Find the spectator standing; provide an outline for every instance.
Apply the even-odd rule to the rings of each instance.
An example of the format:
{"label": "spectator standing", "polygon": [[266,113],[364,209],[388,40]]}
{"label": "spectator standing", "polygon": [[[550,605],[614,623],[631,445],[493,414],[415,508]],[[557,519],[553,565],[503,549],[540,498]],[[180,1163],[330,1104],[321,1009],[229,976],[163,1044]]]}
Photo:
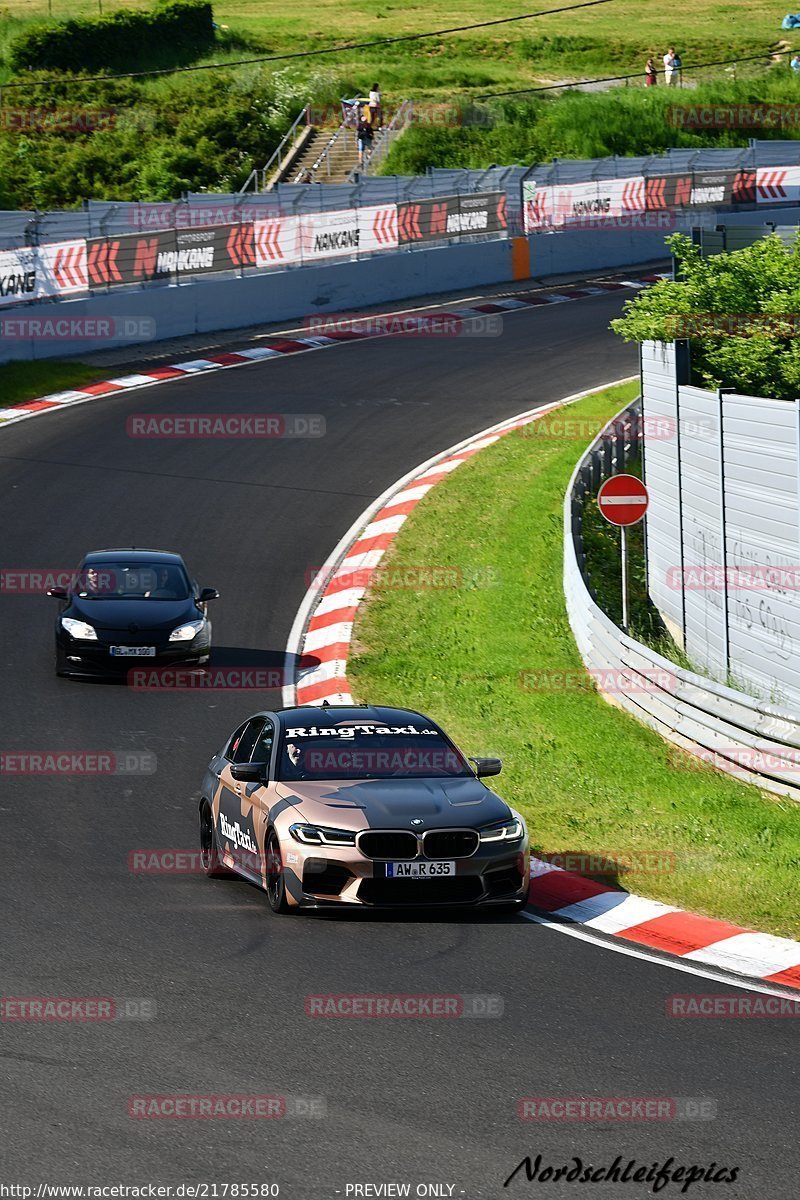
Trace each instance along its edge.
{"label": "spectator standing", "polygon": [[792,58],[790,62],[790,66],[792,70],[795,74],[800,74],[800,55],[797,53],[795,53]]}
{"label": "spectator standing", "polygon": [[365,153],[368,157],[371,151],[373,142],[373,130],[371,122],[365,118],[363,113],[358,123],[357,138],[359,161],[359,166],[363,166],[365,159]]}
{"label": "spectator standing", "polygon": [[373,130],[379,130],[382,126],[382,119],[381,98],[379,84],[374,82],[369,94],[369,104],[371,119]]}
{"label": "spectator standing", "polygon": [[675,59],[676,57],[674,48],[670,47],[666,54],[663,57],[665,80],[666,86],[676,86],[677,82],[675,78]]}
{"label": "spectator standing", "polygon": [[673,64],[673,75],[672,80],[673,86],[681,86],[681,75],[682,61],[678,53],[674,51]]}
{"label": "spectator standing", "polygon": [[657,72],[652,57],[647,60],[645,71],[645,87],[657,86]]}

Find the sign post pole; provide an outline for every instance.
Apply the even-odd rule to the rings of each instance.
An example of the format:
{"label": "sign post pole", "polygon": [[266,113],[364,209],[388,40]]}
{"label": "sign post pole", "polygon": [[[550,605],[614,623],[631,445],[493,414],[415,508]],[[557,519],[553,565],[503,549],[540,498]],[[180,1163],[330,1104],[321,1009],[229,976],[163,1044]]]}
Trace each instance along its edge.
{"label": "sign post pole", "polygon": [[628,633],[629,619],[629,599],[628,548],[627,527],[621,526],[621,569],[622,591],[622,626],[623,632]]}
{"label": "sign post pole", "polygon": [[611,524],[620,528],[621,538],[621,582],[622,616],[621,625],[624,632],[628,634],[630,619],[629,553],[627,529],[642,520],[647,509],[649,499],[647,489],[641,480],[634,476],[620,473],[607,478],[598,492],[597,501],[601,515]]}

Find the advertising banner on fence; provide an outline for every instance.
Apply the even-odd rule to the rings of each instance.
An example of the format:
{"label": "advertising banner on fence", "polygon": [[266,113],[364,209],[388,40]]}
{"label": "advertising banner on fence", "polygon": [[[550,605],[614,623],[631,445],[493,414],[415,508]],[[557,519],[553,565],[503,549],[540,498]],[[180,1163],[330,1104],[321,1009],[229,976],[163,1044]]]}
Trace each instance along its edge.
{"label": "advertising banner on fence", "polygon": [[737,203],[753,203],[755,199],[756,183],[756,172],[751,170],[723,170],[715,172],[692,172],[649,177],[646,182],[646,196],[647,210],[652,211],[688,207],[698,207]]}
{"label": "advertising banner on fence", "polygon": [[72,295],[88,291],[87,257],[86,242],[82,239],[61,243],[44,244],[38,248],[38,280],[40,288],[39,294],[44,296],[61,295]]}
{"label": "advertising banner on fence", "polygon": [[540,188],[532,181],[523,184],[524,226],[526,231],[545,228],[559,228],[570,225],[590,223],[604,218],[645,211],[645,181],[643,175],[616,179],[598,180]]}
{"label": "advertising banner on fence", "polygon": [[0,251],[0,306],[6,306],[37,298],[42,295],[40,273],[38,268],[37,253],[33,247],[25,249]]}
{"label": "advertising banner on fence", "polygon": [[796,202],[800,199],[800,166],[758,168],[756,175],[756,202],[760,204],[791,201]]}
{"label": "advertising banner on fence", "polygon": [[435,241],[457,236],[501,233],[507,229],[506,199],[504,192],[479,193],[402,203],[397,206],[397,224],[399,243],[404,244],[422,241]]}
{"label": "advertising banner on fence", "polygon": [[359,255],[398,248],[396,205],[381,205],[345,210],[327,211],[254,222],[254,245],[255,265],[260,268],[312,262],[338,257]]}
{"label": "advertising banner on fence", "polygon": [[299,260],[308,263],[327,258],[372,253],[382,250],[396,248],[398,243],[397,236],[396,207],[383,205],[344,210],[304,214],[299,219]]}
{"label": "advertising banner on fence", "polygon": [[232,270],[256,264],[252,224],[172,229],[149,234],[125,235],[115,238],[88,240],[86,257],[89,281],[92,286],[104,286],[148,282],[160,279],[170,281],[177,277]]}

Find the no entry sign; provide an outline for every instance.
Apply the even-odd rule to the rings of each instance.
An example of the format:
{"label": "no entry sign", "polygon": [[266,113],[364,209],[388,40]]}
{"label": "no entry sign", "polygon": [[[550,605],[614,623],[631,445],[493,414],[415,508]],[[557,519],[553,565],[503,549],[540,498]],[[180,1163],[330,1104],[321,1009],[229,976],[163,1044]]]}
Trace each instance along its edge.
{"label": "no entry sign", "polygon": [[640,479],[628,474],[620,474],[607,479],[602,485],[598,493],[598,506],[603,517],[610,523],[617,526],[626,527],[637,523],[644,517],[648,504],[648,491]]}

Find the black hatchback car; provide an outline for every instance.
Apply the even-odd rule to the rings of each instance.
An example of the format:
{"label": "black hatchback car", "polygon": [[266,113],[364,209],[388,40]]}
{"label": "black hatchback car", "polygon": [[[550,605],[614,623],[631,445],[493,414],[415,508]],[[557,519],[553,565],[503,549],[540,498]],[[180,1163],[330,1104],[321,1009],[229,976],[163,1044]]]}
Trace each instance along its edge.
{"label": "black hatchback car", "polygon": [[133,662],[143,660],[155,666],[207,663],[211,650],[212,628],[207,615],[207,603],[219,596],[215,588],[199,588],[180,555],[161,551],[124,548],[87,553],[68,588],[51,588],[46,594],[64,601],[55,622],[56,672],[60,675],[114,675],[129,669]]}

